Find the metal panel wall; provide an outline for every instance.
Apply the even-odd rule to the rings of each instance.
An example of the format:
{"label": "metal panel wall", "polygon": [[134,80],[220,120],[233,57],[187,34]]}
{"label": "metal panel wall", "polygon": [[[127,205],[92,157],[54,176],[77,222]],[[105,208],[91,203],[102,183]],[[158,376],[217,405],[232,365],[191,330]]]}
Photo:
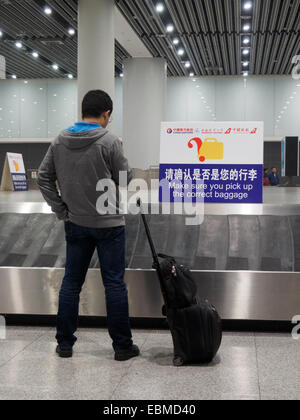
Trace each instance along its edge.
{"label": "metal panel wall", "polygon": [[[229,272],[200,272],[195,271],[194,275],[198,288],[198,295],[202,298],[208,298],[217,308],[222,318],[230,320],[290,321],[294,315],[299,314],[300,302],[300,274],[290,273]],[[56,315],[57,311],[59,290],[64,271],[60,269],[40,269],[0,268],[0,313],[4,314],[43,315]],[[126,281],[128,289],[130,309],[130,316],[137,318],[161,318],[162,299],[156,274],[154,270],[126,270]],[[89,270],[86,283],[82,292],[80,306],[80,314],[86,316],[106,316],[105,297],[99,270]]]}

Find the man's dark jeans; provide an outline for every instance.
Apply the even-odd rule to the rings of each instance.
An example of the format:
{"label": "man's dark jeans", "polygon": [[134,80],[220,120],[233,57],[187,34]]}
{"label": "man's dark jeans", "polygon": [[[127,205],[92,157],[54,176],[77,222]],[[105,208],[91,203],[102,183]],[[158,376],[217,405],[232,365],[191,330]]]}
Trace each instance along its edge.
{"label": "man's dark jeans", "polygon": [[57,322],[57,332],[56,339],[62,348],[73,346],[77,339],[74,335],[77,328],[79,304],[79,296],[95,249],[97,249],[100,265],[103,283],[105,288],[108,326],[109,333],[113,341],[113,347],[115,351],[129,348],[132,344],[132,338],[129,320],[128,295],[126,286],[124,282],[125,266],[125,227],[107,228],[102,229],[82,227],[66,221],[65,226],[67,245],[67,255],[66,270],[59,297],[59,308]]}

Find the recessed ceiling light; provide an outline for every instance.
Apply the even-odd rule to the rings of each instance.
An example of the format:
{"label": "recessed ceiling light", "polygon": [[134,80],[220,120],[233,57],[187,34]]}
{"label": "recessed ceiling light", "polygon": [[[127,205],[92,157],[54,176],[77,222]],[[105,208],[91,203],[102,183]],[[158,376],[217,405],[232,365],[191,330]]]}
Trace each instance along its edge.
{"label": "recessed ceiling light", "polygon": [[243,55],[249,55],[250,51],[248,49],[244,49],[243,51]]}
{"label": "recessed ceiling light", "polygon": [[158,13],[162,13],[164,10],[164,5],[162,3],[158,3],[156,6],[156,10]]}
{"label": "recessed ceiling light", "polygon": [[246,24],[243,26],[243,30],[245,31],[249,31],[251,27],[250,24]]}
{"label": "recessed ceiling light", "polygon": [[46,6],[44,9],[44,13],[47,15],[51,15],[52,13],[52,9],[50,7]]}
{"label": "recessed ceiling light", "polygon": [[249,38],[245,38],[244,40],[243,38],[243,42],[246,46],[247,45],[250,43],[250,39]]}
{"label": "recessed ceiling light", "polygon": [[38,52],[32,52],[32,56],[35,58],[38,58],[39,56]]}
{"label": "recessed ceiling light", "polygon": [[20,49],[20,47],[21,49],[23,45],[20,41],[16,41],[15,44],[16,47]]}
{"label": "recessed ceiling light", "polygon": [[249,1],[244,4],[244,9],[246,10],[250,10],[252,7],[252,2]]}
{"label": "recessed ceiling light", "polygon": [[184,50],[183,49],[179,49],[178,52],[179,57],[180,56],[184,55]]}
{"label": "recessed ceiling light", "polygon": [[124,74],[122,73],[120,73],[120,77],[123,78],[124,76]]}
{"label": "recessed ceiling light", "polygon": [[4,36],[3,35],[3,33],[0,29],[0,37]]}
{"label": "recessed ceiling light", "polygon": [[54,70],[58,70],[58,68],[59,68],[57,64],[53,64],[52,67]]}
{"label": "recessed ceiling light", "polygon": [[177,38],[176,37],[173,41],[174,46],[175,45],[178,45],[179,43],[179,39]]}
{"label": "recessed ceiling light", "polygon": [[75,31],[76,33],[75,29],[71,28],[69,28],[68,32],[71,36],[75,35]]}
{"label": "recessed ceiling light", "polygon": [[192,71],[190,74],[190,77],[193,77],[195,75]]}
{"label": "recessed ceiling light", "polygon": [[243,62],[243,67],[247,67],[249,64],[249,62]]}
{"label": "recessed ceiling light", "polygon": [[71,79],[73,79],[74,76],[72,74],[68,74],[68,78]]}
{"label": "recessed ceiling light", "polygon": [[249,72],[245,71],[243,73],[244,78],[245,76],[246,78],[249,74]]}
{"label": "recessed ceiling light", "polygon": [[11,79],[17,79],[17,77],[14,73],[11,77],[13,78]]}
{"label": "recessed ceiling light", "polygon": [[185,68],[190,68],[191,66],[190,62],[186,62],[185,64]]}
{"label": "recessed ceiling light", "polygon": [[172,32],[174,31],[174,26],[171,24],[169,24],[166,28],[167,32],[171,33]]}

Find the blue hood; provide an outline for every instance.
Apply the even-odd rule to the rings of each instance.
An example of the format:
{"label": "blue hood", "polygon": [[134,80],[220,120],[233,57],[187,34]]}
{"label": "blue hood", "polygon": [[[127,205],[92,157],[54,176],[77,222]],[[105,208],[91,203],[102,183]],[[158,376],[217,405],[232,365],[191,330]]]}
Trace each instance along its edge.
{"label": "blue hood", "polygon": [[80,133],[90,131],[98,128],[102,128],[101,125],[100,125],[96,123],[78,122],[76,122],[75,125],[72,126],[66,129],[71,133]]}

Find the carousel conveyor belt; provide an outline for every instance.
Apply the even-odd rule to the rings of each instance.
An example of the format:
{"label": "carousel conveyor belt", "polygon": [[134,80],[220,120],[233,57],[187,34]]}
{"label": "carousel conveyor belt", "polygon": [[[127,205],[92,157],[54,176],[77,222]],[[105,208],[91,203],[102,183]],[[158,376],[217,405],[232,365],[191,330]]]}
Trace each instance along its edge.
{"label": "carousel conveyor belt", "polygon": [[[148,215],[149,224],[157,249],[166,254],[174,256],[181,262],[189,266],[194,270],[214,270],[221,271],[228,270],[300,272],[300,216],[242,215],[206,215],[203,222],[200,226],[186,226],[184,215]],[[40,267],[63,268],[65,263],[65,236],[63,223],[57,220],[53,214],[30,214],[0,213],[0,266],[15,267]],[[139,216],[127,215],[126,220],[127,241],[126,254],[126,263],[128,269],[150,269],[152,265],[151,254],[144,229],[140,222]],[[96,252],[92,259],[90,268],[98,268],[99,264]]]}
{"label": "carousel conveyor belt", "polygon": [[[197,283],[199,296],[212,300],[224,319],[290,321],[300,310],[300,212],[294,211],[285,212],[281,214],[213,214],[206,214],[203,223],[199,226],[187,226],[185,215],[169,215],[153,214],[147,216],[156,247],[159,251],[176,257],[178,261],[191,267]],[[2,212],[0,216],[0,314],[28,314],[55,315],[57,308],[58,293],[63,274],[63,268],[65,264],[65,236],[63,223],[57,220],[54,214],[47,213],[34,213]],[[126,275],[132,317],[155,318],[161,317],[161,295],[155,273],[152,269],[152,261],[149,247],[143,226],[138,215],[126,215],[127,242],[126,253],[127,270]],[[92,259],[86,283],[82,295],[80,309],[81,315],[98,316],[105,316],[105,305],[104,292],[100,276],[98,259],[96,253]]]}

